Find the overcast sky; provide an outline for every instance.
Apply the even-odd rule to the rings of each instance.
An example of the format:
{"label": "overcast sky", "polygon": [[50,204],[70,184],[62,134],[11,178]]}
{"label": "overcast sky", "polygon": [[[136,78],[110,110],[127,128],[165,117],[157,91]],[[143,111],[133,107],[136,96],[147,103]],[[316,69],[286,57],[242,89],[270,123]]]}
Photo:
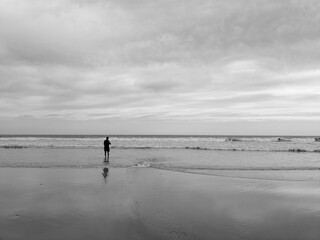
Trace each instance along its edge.
{"label": "overcast sky", "polygon": [[320,0],[113,0],[0,0],[0,134],[12,133],[105,134],[295,134],[320,135]]}

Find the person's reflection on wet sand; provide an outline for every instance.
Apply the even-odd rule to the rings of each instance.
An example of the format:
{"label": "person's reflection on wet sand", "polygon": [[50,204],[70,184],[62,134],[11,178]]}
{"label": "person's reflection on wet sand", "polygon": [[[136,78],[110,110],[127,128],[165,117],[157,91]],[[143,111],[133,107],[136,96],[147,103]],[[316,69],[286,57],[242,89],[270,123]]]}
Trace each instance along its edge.
{"label": "person's reflection on wet sand", "polygon": [[109,169],[106,167],[104,167],[103,169],[102,176],[104,177],[105,183],[107,181],[107,177],[109,172]]}

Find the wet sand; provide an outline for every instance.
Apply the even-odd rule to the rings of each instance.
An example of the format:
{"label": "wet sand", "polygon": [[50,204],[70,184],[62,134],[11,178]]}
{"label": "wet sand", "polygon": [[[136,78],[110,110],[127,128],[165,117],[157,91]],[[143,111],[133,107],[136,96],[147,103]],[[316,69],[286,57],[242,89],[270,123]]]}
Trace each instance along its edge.
{"label": "wet sand", "polygon": [[320,182],[279,181],[221,177],[144,168],[109,168],[109,175],[104,180],[102,168],[81,169],[0,168],[0,239],[139,239],[282,239],[320,239]]}

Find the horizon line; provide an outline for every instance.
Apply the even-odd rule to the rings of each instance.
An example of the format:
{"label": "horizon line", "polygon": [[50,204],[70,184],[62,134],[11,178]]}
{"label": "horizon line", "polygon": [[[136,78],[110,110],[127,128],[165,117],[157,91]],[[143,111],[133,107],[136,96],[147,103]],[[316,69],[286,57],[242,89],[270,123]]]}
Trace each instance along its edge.
{"label": "horizon line", "polygon": [[160,136],[164,137],[169,136],[181,136],[208,137],[225,137],[229,136],[248,137],[318,137],[318,135],[272,135],[274,134],[266,135],[259,135],[251,134],[253,135],[233,134],[183,134],[0,134],[0,137],[9,136],[107,136],[111,137],[122,136]]}

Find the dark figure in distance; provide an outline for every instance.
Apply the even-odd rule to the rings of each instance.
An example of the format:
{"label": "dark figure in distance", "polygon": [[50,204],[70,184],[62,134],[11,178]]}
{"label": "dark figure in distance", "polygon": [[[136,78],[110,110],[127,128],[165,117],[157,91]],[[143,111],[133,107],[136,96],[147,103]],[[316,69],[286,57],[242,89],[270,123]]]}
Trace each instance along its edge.
{"label": "dark figure in distance", "polygon": [[108,153],[108,161],[109,159],[109,155],[110,149],[109,145],[110,147],[111,143],[109,140],[109,137],[106,137],[106,140],[104,142],[104,148],[105,160],[106,158],[106,153]]}

